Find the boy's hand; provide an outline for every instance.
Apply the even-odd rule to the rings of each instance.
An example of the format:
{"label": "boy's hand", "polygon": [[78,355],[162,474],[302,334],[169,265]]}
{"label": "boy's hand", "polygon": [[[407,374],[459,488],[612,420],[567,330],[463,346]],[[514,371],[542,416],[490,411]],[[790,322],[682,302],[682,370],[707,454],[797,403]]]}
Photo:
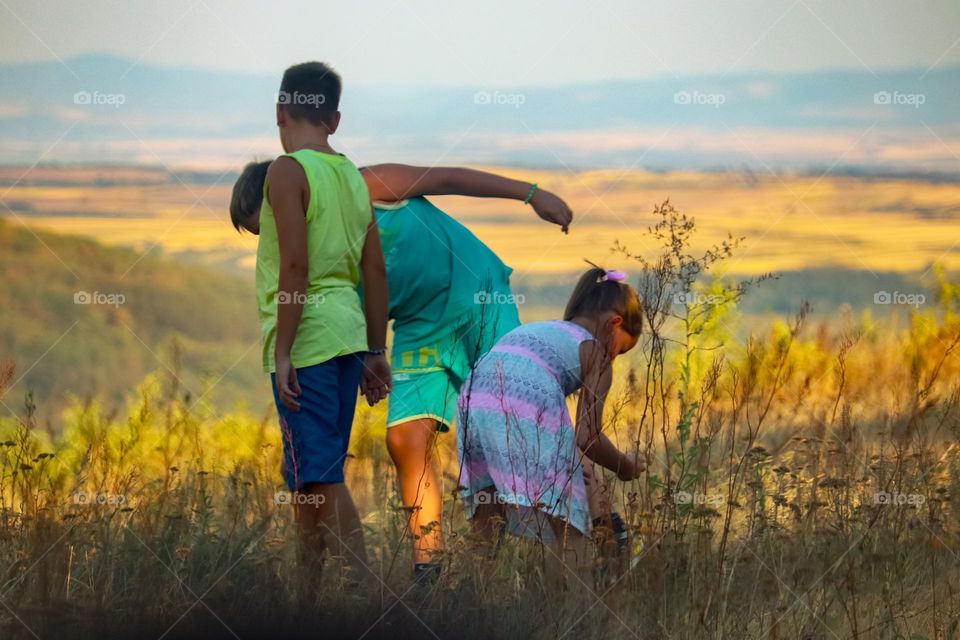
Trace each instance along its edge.
{"label": "boy's hand", "polygon": [[622,461],[617,472],[618,478],[622,481],[631,481],[637,479],[646,469],[646,459],[639,453],[633,453],[631,454],[624,454]]}
{"label": "boy's hand", "polygon": [[390,367],[385,354],[366,353],[364,357],[364,366],[360,383],[360,390],[371,407],[387,396],[392,389],[392,381]]}
{"label": "boy's hand", "polygon": [[302,394],[302,392],[297,379],[296,370],[293,366],[289,355],[276,355],[276,384],[279,396],[283,404],[292,411],[298,411],[300,408],[300,403],[295,399]]}
{"label": "boy's hand", "polygon": [[546,221],[559,225],[564,233],[568,233],[568,229],[569,225],[572,221],[573,216],[572,212],[563,200],[559,197],[551,192],[544,190],[537,190],[530,202],[535,211],[540,218]]}

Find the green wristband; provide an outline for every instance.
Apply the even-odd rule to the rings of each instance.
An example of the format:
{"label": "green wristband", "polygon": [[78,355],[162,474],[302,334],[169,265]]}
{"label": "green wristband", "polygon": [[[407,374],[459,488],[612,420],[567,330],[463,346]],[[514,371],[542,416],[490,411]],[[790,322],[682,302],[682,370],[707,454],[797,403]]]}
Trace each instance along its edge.
{"label": "green wristband", "polygon": [[524,200],[524,204],[529,204],[532,198],[538,189],[537,183],[532,183],[531,187],[528,194]]}

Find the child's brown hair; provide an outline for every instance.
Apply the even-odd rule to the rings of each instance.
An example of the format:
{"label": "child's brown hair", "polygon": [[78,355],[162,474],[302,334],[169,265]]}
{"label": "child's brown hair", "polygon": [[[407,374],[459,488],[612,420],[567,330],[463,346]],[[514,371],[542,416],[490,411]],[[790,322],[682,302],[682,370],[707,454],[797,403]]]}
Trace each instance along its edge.
{"label": "child's brown hair", "polygon": [[232,224],[238,232],[246,226],[246,221],[258,211],[262,204],[264,186],[268,169],[271,163],[270,161],[250,162],[244,167],[233,188],[229,207]]}
{"label": "child's brown hair", "polygon": [[581,316],[595,318],[606,312],[615,312],[623,318],[622,328],[632,336],[637,337],[642,333],[643,320],[641,304],[636,290],[624,281],[610,275],[623,275],[618,272],[611,272],[598,266],[594,265],[580,277],[569,299],[564,314],[564,320],[568,321]]}

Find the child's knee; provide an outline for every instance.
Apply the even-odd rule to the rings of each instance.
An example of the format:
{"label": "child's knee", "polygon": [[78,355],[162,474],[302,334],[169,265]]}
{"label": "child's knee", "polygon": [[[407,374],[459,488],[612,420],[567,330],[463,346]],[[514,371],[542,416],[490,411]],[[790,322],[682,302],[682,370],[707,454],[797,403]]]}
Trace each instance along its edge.
{"label": "child's knee", "polygon": [[408,463],[414,463],[425,464],[436,428],[435,422],[431,420],[419,420],[401,424],[388,428],[386,438],[388,450],[395,462],[399,464]]}

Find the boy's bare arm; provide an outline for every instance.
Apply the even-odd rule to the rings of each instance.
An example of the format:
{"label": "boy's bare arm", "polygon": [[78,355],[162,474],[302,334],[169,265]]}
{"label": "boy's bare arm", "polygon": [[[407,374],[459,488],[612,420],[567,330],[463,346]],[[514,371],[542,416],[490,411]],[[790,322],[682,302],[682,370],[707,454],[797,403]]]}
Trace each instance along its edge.
{"label": "boy's bare arm", "polygon": [[280,259],[279,271],[277,331],[275,350],[277,386],[281,400],[291,409],[299,409],[299,404],[295,399],[300,393],[295,371],[290,360],[290,354],[296,335],[302,312],[303,297],[306,293],[308,281],[308,267],[307,236],[304,199],[308,189],[306,176],[301,166],[292,158],[282,157],[272,163],[268,171],[267,180],[270,186],[268,196],[276,220]]}
{"label": "boy's bare arm", "polygon": [[[532,184],[491,173],[472,169],[447,167],[421,167],[399,164],[382,164],[366,167],[363,172],[372,201],[392,202],[411,197],[431,195],[459,195],[475,197],[494,197],[524,201],[530,195]],[[563,200],[549,191],[536,189],[529,203],[541,218],[558,225],[567,233],[573,214]]]}
{"label": "boy's bare arm", "polygon": [[373,353],[367,354],[361,384],[361,390],[371,405],[386,397],[392,387],[389,366],[384,353],[386,342],[389,302],[389,293],[386,268],[376,218],[372,214],[361,255],[361,274],[364,292],[364,300],[368,347]]}

